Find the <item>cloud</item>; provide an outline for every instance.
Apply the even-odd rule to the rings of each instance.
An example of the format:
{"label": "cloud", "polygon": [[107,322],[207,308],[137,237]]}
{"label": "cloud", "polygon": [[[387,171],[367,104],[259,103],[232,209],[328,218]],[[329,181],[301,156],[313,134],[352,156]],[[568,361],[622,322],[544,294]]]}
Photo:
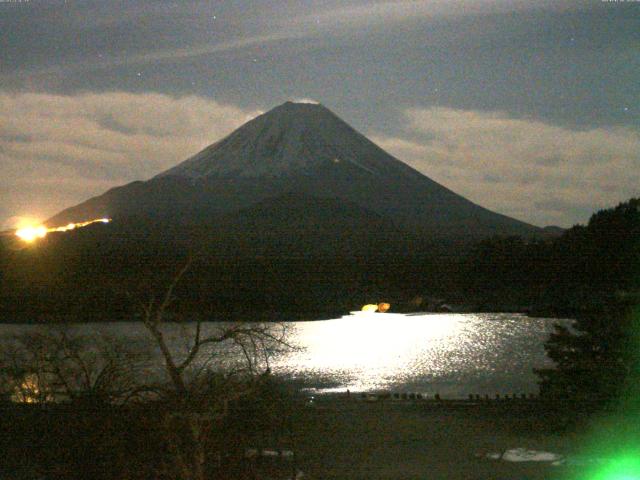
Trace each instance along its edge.
{"label": "cloud", "polygon": [[640,194],[640,130],[629,128],[596,128],[585,130],[575,130],[546,123],[537,120],[514,118],[504,113],[434,107],[422,109],[408,109],[404,112],[405,124],[402,135],[391,137],[375,134],[374,139],[380,146],[428,176],[475,202],[494,210],[539,225],[557,224],[567,226],[588,220],[590,213]]}
{"label": "cloud", "polygon": [[58,65],[22,69],[8,74],[0,74],[0,79],[11,80],[40,76],[59,75],[68,75],[85,71],[99,70],[108,70],[119,67],[128,67],[179,61],[185,59],[189,59],[246,48],[268,44],[279,41],[306,37],[308,33],[300,30],[287,30],[228,40],[213,44],[207,43],[186,47],[168,48],[127,55],[102,56],[98,59],[86,59],[79,61],[62,63]]}
{"label": "cloud", "polygon": [[283,19],[282,23],[289,26],[317,26],[324,29],[334,29],[344,27],[352,28],[378,25],[395,26],[395,24],[408,21],[430,19],[441,17],[453,17],[522,11],[544,8],[556,11],[568,10],[579,7],[579,2],[574,0],[562,3],[548,0],[521,1],[505,0],[458,0],[454,2],[447,0],[395,0],[391,1],[374,1],[350,3],[342,2],[320,10]]}
{"label": "cloud", "polygon": [[[310,38],[322,39],[327,37],[361,35],[380,27],[395,29],[405,22],[426,21],[444,17],[460,17],[540,9],[564,10],[576,7],[577,1],[559,2],[552,0],[517,1],[503,0],[403,0],[397,1],[322,2],[320,7],[285,5],[251,6],[229,16],[223,21],[235,27],[228,30],[211,27],[211,14],[217,10],[208,2],[194,2],[186,6],[178,4],[164,5],[148,2],[138,5],[112,5],[108,2],[73,10],[71,15],[37,18],[42,22],[55,23],[61,31],[98,32],[98,39],[104,35],[117,36],[125,31],[124,37],[113,40],[127,53],[91,53],[79,59],[76,54],[85,50],[87,46],[75,47],[71,58],[43,64],[41,58],[32,66],[25,64],[19,69],[0,74],[0,80],[30,82],[36,77],[67,76],[87,71],[97,71],[183,61],[232,51],[264,47],[271,44]],[[161,35],[156,45],[126,44],[127,39],[149,31],[150,26],[163,27],[172,23],[185,39],[194,36],[190,44],[179,46],[174,42],[164,43]],[[186,32],[177,27],[185,24],[185,18],[193,28]],[[470,28],[456,33],[456,37],[473,33]],[[485,33],[480,27],[474,34]],[[206,35],[196,33],[205,29]],[[114,16],[113,11],[121,12]]]}
{"label": "cloud", "polygon": [[43,219],[62,209],[100,193],[113,186],[152,176],[174,165],[230,132],[257,114],[229,105],[223,105],[211,99],[196,96],[174,97],[160,94],[112,92],[108,93],[67,96],[34,93],[16,94],[0,93],[0,220],[1,227],[4,218],[17,215],[35,216]]}
{"label": "cloud", "polygon": [[[176,97],[153,93],[131,93],[119,92],[66,96],[34,93],[8,94],[0,93],[0,220],[17,215],[45,218],[64,208],[101,193],[111,187],[139,179],[146,179],[174,165],[220,138],[259,113],[196,96]],[[434,107],[405,109],[402,133],[392,137],[381,134],[371,136],[376,143],[426,175],[483,206],[539,225],[556,224],[567,226],[587,220],[591,212],[640,194],[640,130],[629,128],[574,130],[530,119],[514,118],[504,113]]]}

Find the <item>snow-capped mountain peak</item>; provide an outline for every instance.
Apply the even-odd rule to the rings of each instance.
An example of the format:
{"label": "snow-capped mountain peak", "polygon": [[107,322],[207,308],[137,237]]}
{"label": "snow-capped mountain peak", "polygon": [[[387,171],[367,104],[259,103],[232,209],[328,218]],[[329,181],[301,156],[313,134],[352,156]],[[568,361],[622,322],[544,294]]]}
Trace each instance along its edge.
{"label": "snow-capped mountain peak", "polygon": [[333,164],[337,165],[348,163],[371,175],[379,175],[390,172],[390,158],[382,150],[359,133],[321,104],[307,101],[290,102],[278,106],[246,123],[226,137],[201,151],[178,165],[162,173],[157,177],[172,176],[196,179],[215,177],[276,177],[297,173],[312,175],[318,168]]}

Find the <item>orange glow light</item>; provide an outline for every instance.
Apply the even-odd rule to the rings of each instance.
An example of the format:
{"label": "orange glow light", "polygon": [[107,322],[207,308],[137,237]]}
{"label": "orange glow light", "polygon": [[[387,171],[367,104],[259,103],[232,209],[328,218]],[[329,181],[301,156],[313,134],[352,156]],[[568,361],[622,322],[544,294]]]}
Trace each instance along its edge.
{"label": "orange glow light", "polygon": [[112,220],[108,218],[102,218],[84,222],[74,223],[70,223],[64,226],[47,228],[45,225],[33,225],[20,228],[15,231],[15,234],[24,241],[30,243],[38,239],[44,238],[49,232],[64,232],[89,225],[95,223],[108,223]]}

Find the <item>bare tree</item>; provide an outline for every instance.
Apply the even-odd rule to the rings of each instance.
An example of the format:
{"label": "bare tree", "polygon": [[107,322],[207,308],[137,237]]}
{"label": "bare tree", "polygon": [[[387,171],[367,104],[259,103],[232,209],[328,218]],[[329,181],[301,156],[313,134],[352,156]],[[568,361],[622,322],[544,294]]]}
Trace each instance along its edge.
{"label": "bare tree", "polygon": [[44,403],[52,400],[52,394],[47,386],[47,382],[42,355],[37,350],[29,352],[20,345],[26,343],[31,345],[34,339],[20,336],[3,341],[0,356],[0,377],[3,396],[14,402],[23,403]]}
{"label": "bare tree", "polygon": [[177,353],[168,340],[167,328],[176,325],[167,323],[167,310],[173,301],[175,288],[192,263],[188,261],[173,279],[161,296],[151,295],[149,301],[142,305],[143,323],[161,353],[169,383],[167,399],[171,408],[165,415],[164,423],[168,443],[171,453],[171,461],[165,463],[164,475],[174,478],[200,480],[206,477],[207,465],[211,465],[213,456],[219,456],[221,452],[213,452],[210,447],[214,430],[229,413],[230,403],[255,394],[270,374],[269,360],[274,354],[296,348],[288,342],[286,323],[233,323],[204,324],[200,319],[187,325],[183,332],[188,338],[187,349]]}
{"label": "bare tree", "polygon": [[[169,455],[159,455],[164,460],[159,473],[162,478],[201,480],[210,476],[213,466],[225,455],[218,446],[225,443],[221,431],[232,410],[240,401],[260,396],[270,382],[270,362],[274,354],[294,348],[287,340],[288,329],[283,323],[215,323],[198,321],[192,322],[170,322],[168,311],[174,299],[174,289],[190,266],[188,262],[159,295],[152,296],[142,305],[143,323],[152,340],[151,348],[160,351],[161,365],[152,362],[159,357],[148,352],[141,356],[140,345],[126,345],[121,337],[99,337],[79,334],[73,327],[52,328],[44,327],[7,339],[0,344],[0,377],[8,395],[15,401],[28,402],[90,401],[106,404],[127,403],[136,398],[156,401],[142,403],[143,408],[156,417]],[[166,379],[158,380],[158,372]],[[181,349],[178,340],[184,341]]]}
{"label": "bare tree", "polygon": [[12,400],[27,403],[42,403],[54,401],[87,401],[107,403],[125,402],[134,396],[140,387],[136,382],[136,363],[141,354],[140,350],[134,353],[121,342],[112,337],[102,336],[90,336],[71,333],[71,329],[66,326],[54,328],[41,328],[3,340],[0,355],[0,369],[4,386]]}

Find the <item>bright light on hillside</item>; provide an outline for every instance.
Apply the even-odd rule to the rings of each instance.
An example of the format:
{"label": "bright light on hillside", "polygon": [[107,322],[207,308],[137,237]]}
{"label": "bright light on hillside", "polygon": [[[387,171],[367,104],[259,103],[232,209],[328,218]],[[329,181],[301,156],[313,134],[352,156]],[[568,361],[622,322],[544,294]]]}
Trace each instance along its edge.
{"label": "bright light on hillside", "polygon": [[15,233],[19,237],[23,240],[27,242],[32,242],[39,238],[44,238],[47,233],[47,228],[41,225],[36,226],[31,226],[18,229]]}
{"label": "bright light on hillside", "polygon": [[41,224],[35,225],[30,225],[19,228],[15,231],[16,236],[17,236],[24,241],[30,243],[38,239],[44,238],[49,232],[64,232],[87,226],[94,223],[108,223],[112,220],[108,218],[102,218],[84,222],[74,223],[70,223],[64,226],[47,228],[47,227]]}

